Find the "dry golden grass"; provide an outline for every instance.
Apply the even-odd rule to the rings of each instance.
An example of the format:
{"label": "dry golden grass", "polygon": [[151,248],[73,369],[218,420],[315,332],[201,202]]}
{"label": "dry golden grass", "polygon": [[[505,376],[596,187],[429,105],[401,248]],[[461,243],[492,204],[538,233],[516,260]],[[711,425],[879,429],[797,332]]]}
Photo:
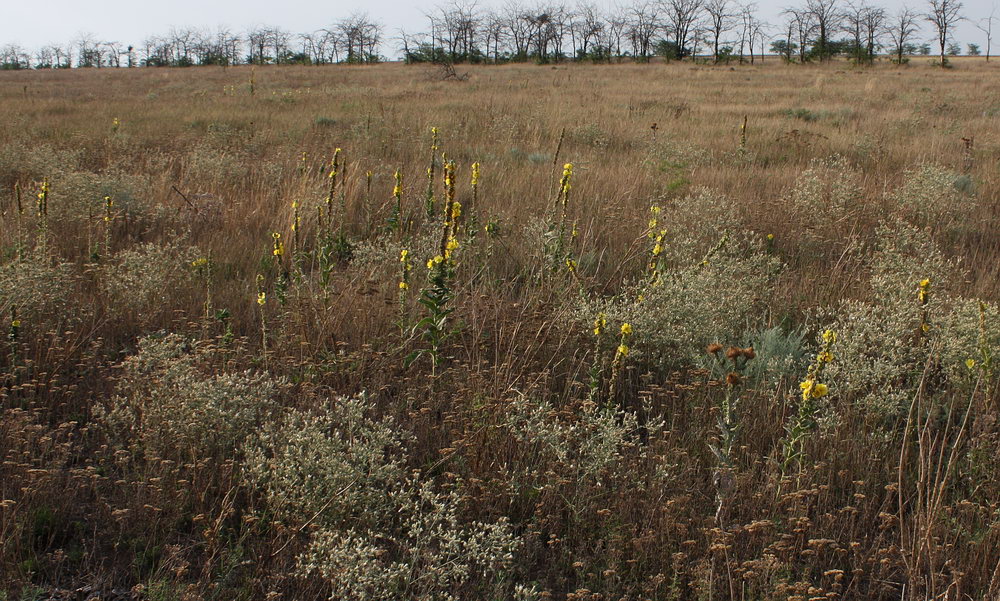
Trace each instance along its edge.
{"label": "dry golden grass", "polygon": [[[208,451],[193,442],[151,451],[157,425],[107,418],[109,408],[149,407],[157,382],[187,382],[200,393],[248,370],[279,380],[254,420],[271,424],[273,408],[315,410],[334,395],[368,394],[376,414],[393,418],[408,433],[406,466],[462,498],[462,523],[510,521],[521,547],[499,577],[464,580],[449,591],[461,598],[509,595],[515,581],[556,599],[797,599],[1000,598],[996,374],[949,380],[938,354],[889,384],[912,399],[897,413],[873,413],[861,391],[832,397],[798,472],[781,470],[785,425],[795,412],[799,371],[750,381],[736,392],[689,359],[698,349],[642,349],[642,331],[613,391],[597,386],[599,404],[624,410],[602,421],[587,390],[591,366],[612,367],[580,318],[577,298],[612,299],[642,277],[649,255],[649,206],[662,205],[667,246],[699,226],[677,208],[704,187],[733,201],[726,217],[785,268],[771,286],[754,291],[762,313],[741,337],[767,326],[808,329],[801,352],[813,353],[812,336],[846,300],[868,301],[879,222],[906,213],[896,192],[920,166],[940,166],[961,190],[962,207],[929,207],[949,219],[920,223],[944,254],[965,268],[946,293],[994,303],[1000,300],[1000,66],[968,59],[945,71],[924,64],[856,69],[841,63],[802,67],[772,62],[734,68],[686,64],[463,67],[467,81],[442,81],[436,68],[403,65],[0,72],[0,237],[3,322],[20,324],[0,358],[0,595],[91,585],[102,591],[145,585],[144,598],[300,599],[332,594],[329,579],[292,575],[316,524],[275,518],[265,494],[245,479],[238,449]],[[425,314],[416,302],[431,253],[415,256],[410,293],[400,305],[398,249],[436,248],[439,229],[423,212],[431,127],[441,130],[441,150],[455,163],[464,218],[478,220],[476,240],[463,236],[449,307],[456,332],[443,343],[441,368],[403,359],[428,339],[400,332]],[[568,218],[578,226],[579,276],[551,272],[538,240],[566,161],[575,166]],[[354,247],[353,261],[332,251],[328,274],[317,257],[317,208],[326,206],[328,161],[343,148],[345,213],[335,197],[333,230]],[[178,332],[190,343],[191,371],[129,371],[140,337]],[[839,154],[851,198],[839,209],[831,187],[800,201],[792,194],[806,172]],[[740,421],[732,468],[720,468],[707,445],[717,442],[721,398],[736,393]],[[410,228],[391,230],[393,172],[404,173],[404,213]],[[47,233],[40,236],[33,197],[44,177],[52,181]],[[292,202],[302,210],[301,248],[293,248]],[[707,304],[735,283],[720,280],[699,293]],[[468,182],[471,163],[483,166],[475,207]],[[275,262],[271,232],[280,232],[287,251]],[[105,222],[105,193],[114,198],[113,218]],[[897,342],[922,349],[920,333]],[[22,191],[23,215],[15,207],[14,184]],[[530,414],[539,438],[525,435]],[[202,432],[183,420],[170,428]],[[191,262],[210,260],[209,276]]]}

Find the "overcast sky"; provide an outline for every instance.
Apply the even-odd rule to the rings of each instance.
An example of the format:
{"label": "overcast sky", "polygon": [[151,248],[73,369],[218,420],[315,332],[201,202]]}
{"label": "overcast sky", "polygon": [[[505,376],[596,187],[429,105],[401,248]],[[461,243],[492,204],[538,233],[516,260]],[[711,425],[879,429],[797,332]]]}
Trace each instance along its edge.
{"label": "overcast sky", "polygon": [[[155,2],[110,2],[98,0],[48,0],[40,4],[5,0],[0,11],[0,46],[13,42],[31,51],[49,43],[68,43],[85,31],[100,40],[116,41],[137,46],[147,37],[167,33],[172,26],[214,29],[220,25],[239,30],[256,25],[277,26],[294,33],[315,31],[355,12],[363,12],[384,25],[386,38],[397,37],[400,29],[413,33],[428,30],[424,13],[449,2],[430,0],[339,0],[325,3],[314,0],[179,0]],[[777,26],[782,20],[780,13],[784,7],[805,5],[805,0],[757,0],[760,18]],[[978,21],[989,14],[992,6],[1000,5],[1000,0],[964,0],[963,14],[971,21]],[[985,51],[985,35],[969,23],[962,23],[956,40],[962,44],[963,53],[968,42],[978,43]],[[869,0],[894,11],[904,4],[901,0]],[[926,11],[928,0],[911,0],[907,5],[922,12]],[[932,41],[932,31],[929,23],[923,22],[921,40]],[[397,54],[396,41],[389,41],[382,50],[391,57]],[[479,0],[479,6],[498,6],[503,0]],[[994,51],[998,50],[1000,35],[994,35]],[[525,0],[519,4],[534,5],[535,0]],[[563,0],[564,4],[571,6],[578,0]],[[994,31],[1000,33],[1000,22],[995,22]],[[596,5],[608,5],[608,1],[596,0]],[[558,4],[541,0],[537,3]],[[1000,19],[999,6],[995,15]]]}

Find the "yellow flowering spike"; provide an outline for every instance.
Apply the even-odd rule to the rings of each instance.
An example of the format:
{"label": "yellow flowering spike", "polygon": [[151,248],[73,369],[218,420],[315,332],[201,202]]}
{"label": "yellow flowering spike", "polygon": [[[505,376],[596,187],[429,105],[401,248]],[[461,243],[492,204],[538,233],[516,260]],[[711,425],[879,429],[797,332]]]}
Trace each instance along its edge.
{"label": "yellow flowering spike", "polygon": [[830,344],[836,341],[836,334],[833,330],[827,329],[822,336],[822,340],[826,343]]}
{"label": "yellow flowering spike", "polygon": [[400,261],[405,263],[407,261],[409,253],[408,249],[402,249],[400,253]]}
{"label": "yellow flowering spike", "polygon": [[446,245],[446,250],[451,251],[455,250],[459,248],[459,244],[458,240],[453,237],[450,237]]}
{"label": "yellow flowering spike", "polygon": [[802,393],[802,397],[803,401],[807,401],[813,394],[814,389],[816,384],[812,378],[809,378],[800,383],[800,389]]}
{"label": "yellow flowering spike", "polygon": [[480,172],[480,162],[474,162],[471,167],[471,184],[473,187],[477,186],[479,182]]}
{"label": "yellow flowering spike", "polygon": [[284,252],[284,248],[283,243],[277,241],[272,252],[274,256],[278,257],[282,256]]}
{"label": "yellow flowering spike", "polygon": [[456,201],[452,203],[451,218],[454,220],[459,218],[461,215],[462,208],[459,202]]}
{"label": "yellow flowering spike", "polygon": [[619,355],[623,356],[627,356],[629,352],[629,348],[628,346],[624,344],[620,344],[618,347],[617,351]]}
{"label": "yellow flowering spike", "polygon": [[570,273],[575,273],[577,267],[577,263],[572,259],[568,257],[565,261],[567,268]]}
{"label": "yellow flowering spike", "polygon": [[258,293],[257,300],[257,304],[263,306],[266,302],[266,293],[262,291]]}
{"label": "yellow flowering spike", "polygon": [[833,353],[827,351],[823,351],[818,354],[816,358],[818,363],[829,363],[833,361],[834,357]]}
{"label": "yellow flowering spike", "polygon": [[921,304],[926,304],[931,284],[930,279],[925,278],[919,282],[918,289],[918,299]]}
{"label": "yellow flowering spike", "polygon": [[632,335],[633,331],[632,325],[626,322],[622,324],[621,329],[621,334],[624,336]]}
{"label": "yellow flowering spike", "polygon": [[599,336],[602,334],[607,323],[606,316],[604,313],[599,313],[594,321],[594,332],[595,336]]}

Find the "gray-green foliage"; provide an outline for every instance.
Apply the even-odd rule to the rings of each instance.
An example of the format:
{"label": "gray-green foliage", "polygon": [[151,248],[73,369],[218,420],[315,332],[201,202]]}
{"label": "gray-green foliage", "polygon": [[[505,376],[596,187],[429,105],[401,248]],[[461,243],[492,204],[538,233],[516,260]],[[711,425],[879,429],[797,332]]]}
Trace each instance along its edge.
{"label": "gray-green foliage", "polygon": [[968,178],[939,166],[927,164],[915,169],[906,171],[903,184],[889,197],[893,205],[907,218],[920,225],[938,228],[948,228],[968,217],[970,212],[975,206],[975,198],[972,192],[972,183]]}
{"label": "gray-green foliage", "polygon": [[247,474],[251,483],[262,491],[272,512],[282,521],[301,522],[311,519],[315,527],[307,548],[298,558],[301,575],[318,574],[331,586],[331,599],[366,601],[398,599],[445,600],[457,599],[470,580],[498,587],[494,595],[507,585],[502,575],[519,543],[505,519],[494,523],[470,522],[460,519],[461,499],[456,489],[441,491],[434,483],[406,469],[407,439],[392,420],[370,418],[374,406],[365,398],[336,398],[315,412],[291,411],[282,419],[268,425],[247,446]]}
{"label": "gray-green foliage", "polygon": [[[871,261],[870,294],[868,299],[846,301],[821,319],[837,332],[836,357],[828,372],[837,393],[856,398],[880,415],[893,415],[907,406],[926,368],[946,378],[966,378],[965,358],[977,358],[981,344],[994,348],[1000,341],[1000,321],[995,305],[985,304],[984,328],[980,328],[979,303],[958,297],[953,291],[963,275],[959,263],[946,258],[933,241],[929,232],[898,220],[883,223],[878,230],[879,243]],[[929,292],[926,305],[921,304],[918,294],[920,282],[929,279]]]}
{"label": "gray-green foliage", "polygon": [[98,411],[99,418],[108,430],[110,437],[130,446],[131,450],[152,456],[189,461],[209,457],[230,458],[239,450],[242,442],[256,430],[260,421],[275,408],[280,384],[263,375],[246,372],[215,372],[205,364],[211,359],[211,351],[192,344],[179,335],[171,334],[162,337],[152,336],[140,340],[138,352],[126,359],[117,390],[108,407]]}
{"label": "gray-green foliage", "polygon": [[792,189],[789,194],[789,201],[797,218],[803,225],[803,233],[806,237],[819,241],[834,240],[842,237],[845,225],[860,204],[859,174],[853,169],[845,156],[835,155],[830,157],[813,159],[806,170],[798,176]]}
{"label": "gray-green foliage", "polygon": [[146,314],[167,306],[177,298],[171,300],[170,295],[192,276],[191,263],[200,256],[199,249],[174,242],[168,242],[163,244],[149,243],[115,254],[113,261],[101,269],[100,284],[109,301],[111,307],[122,313],[130,311],[137,314]]}
{"label": "gray-green foliage", "polygon": [[31,321],[40,320],[53,324],[55,320],[68,318],[72,313],[68,311],[73,290],[80,284],[80,278],[72,263],[54,263],[43,254],[29,253],[23,261],[11,261],[0,265],[0,312],[5,318],[10,315],[12,308],[27,327]]}
{"label": "gray-green foliage", "polygon": [[698,362],[707,342],[739,340],[766,324],[766,291],[772,288],[781,269],[780,262],[765,251],[761,242],[752,232],[733,233],[741,228],[737,205],[731,199],[708,190],[700,190],[664,207],[658,216],[655,230],[666,229],[655,283],[647,272],[617,297],[582,301],[576,312],[579,327],[589,327],[596,315],[603,311],[611,324],[630,323],[634,334],[628,358],[664,366]]}

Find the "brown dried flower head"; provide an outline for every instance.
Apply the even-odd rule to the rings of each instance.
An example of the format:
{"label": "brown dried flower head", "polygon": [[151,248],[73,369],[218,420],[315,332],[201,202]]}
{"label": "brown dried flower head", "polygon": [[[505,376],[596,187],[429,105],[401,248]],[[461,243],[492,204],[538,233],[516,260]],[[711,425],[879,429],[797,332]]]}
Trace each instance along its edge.
{"label": "brown dried flower head", "polygon": [[726,378],[726,382],[728,386],[733,387],[737,386],[741,383],[741,379],[738,374],[734,372],[730,372]]}
{"label": "brown dried flower head", "polygon": [[751,360],[755,358],[756,354],[754,348],[752,346],[742,349],[742,354],[747,360]]}
{"label": "brown dried flower head", "polygon": [[718,343],[712,343],[707,346],[706,350],[708,354],[715,355],[723,349],[722,345]]}
{"label": "brown dried flower head", "polygon": [[726,351],[725,356],[731,360],[735,360],[742,355],[742,349],[738,347],[730,346]]}

